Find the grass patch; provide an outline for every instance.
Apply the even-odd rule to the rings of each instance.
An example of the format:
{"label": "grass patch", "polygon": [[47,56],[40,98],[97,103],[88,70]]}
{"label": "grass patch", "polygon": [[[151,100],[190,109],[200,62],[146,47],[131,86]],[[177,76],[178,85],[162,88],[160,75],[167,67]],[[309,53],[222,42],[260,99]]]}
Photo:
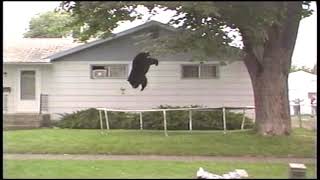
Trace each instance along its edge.
{"label": "grass patch", "polygon": [[292,133],[293,136],[312,136],[316,137],[316,131],[312,130],[307,130],[303,128],[296,128]]}
{"label": "grass patch", "polygon": [[[190,162],[168,161],[105,161],[101,160],[96,161],[76,160],[4,160],[4,178],[154,178],[152,179],[159,178],[195,178],[197,169],[202,166],[207,171],[221,175],[230,171],[237,169],[245,169],[251,178],[288,178],[288,165],[283,163],[269,163],[223,162],[217,162],[219,163],[200,161]],[[306,164],[307,168],[307,178],[316,178],[315,164]]]}
{"label": "grass patch", "polygon": [[112,130],[107,134],[101,134],[99,130],[59,129],[37,129],[33,130],[4,131],[4,152],[9,153],[42,153],[65,154],[142,154],[169,155],[200,155],[223,156],[265,156],[286,157],[290,156],[299,157],[315,157],[315,145],[316,139],[315,132],[301,129],[296,129],[291,136],[264,137],[256,134],[251,131],[236,132],[224,134],[220,131],[196,131],[191,133],[184,131],[169,131],[169,136],[165,137],[163,131],[158,131],[120,130]]}

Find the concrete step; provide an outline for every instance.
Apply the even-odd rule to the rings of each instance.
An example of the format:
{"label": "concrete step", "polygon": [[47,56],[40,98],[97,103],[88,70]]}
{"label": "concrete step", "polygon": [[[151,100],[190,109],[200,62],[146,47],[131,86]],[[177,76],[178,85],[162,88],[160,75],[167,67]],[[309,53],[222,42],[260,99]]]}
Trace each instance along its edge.
{"label": "concrete step", "polygon": [[28,122],[39,121],[42,119],[38,117],[36,118],[20,118],[22,117],[17,118],[13,117],[7,118],[4,117],[4,122]]}
{"label": "concrete step", "polygon": [[24,126],[18,125],[14,125],[12,126],[4,126],[3,129],[6,130],[15,130],[30,129],[37,129],[40,127],[34,126],[36,127],[30,126]]}
{"label": "concrete step", "polygon": [[35,122],[27,122],[29,123],[25,122],[21,123],[22,122],[16,122],[4,123],[4,126],[26,126],[39,127],[41,126],[41,122],[39,121]]}
{"label": "concrete step", "polygon": [[40,114],[4,114],[5,120],[9,120],[13,119],[20,120],[32,120],[34,119],[39,120],[40,116]]}
{"label": "concrete step", "polygon": [[45,121],[48,125],[48,121],[50,121],[50,117],[48,117],[47,113],[46,115],[42,114],[20,113],[16,113],[18,114],[4,114],[3,117],[3,126],[5,130],[14,129],[21,129],[38,128],[43,126]]}

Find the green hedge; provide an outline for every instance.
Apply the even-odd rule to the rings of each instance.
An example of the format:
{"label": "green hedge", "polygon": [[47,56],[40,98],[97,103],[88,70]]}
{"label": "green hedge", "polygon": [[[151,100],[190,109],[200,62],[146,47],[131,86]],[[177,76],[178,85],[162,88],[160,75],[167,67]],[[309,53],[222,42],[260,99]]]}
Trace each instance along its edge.
{"label": "green hedge", "polygon": [[[62,119],[54,125],[61,128],[88,129],[100,129],[99,111],[91,107],[90,109],[79,111],[69,114],[62,114]],[[222,114],[221,110],[204,111],[194,110],[192,112],[192,126],[194,130],[222,130],[223,128]],[[108,112],[109,124],[111,129],[140,129],[140,117],[138,113],[112,112]],[[185,130],[189,129],[189,111],[166,111],[167,119],[167,126],[168,130]],[[143,129],[162,130],[163,128],[163,112],[142,112],[143,120]],[[242,114],[226,111],[227,123],[226,121],[227,130],[240,129],[242,120]],[[246,117],[246,120],[244,125],[244,129],[253,128],[254,124],[251,118]],[[182,108],[184,107],[172,106],[164,106],[162,105],[157,108],[167,109],[176,108]],[[103,112],[103,124],[105,128],[105,118]],[[199,106],[191,106],[194,107],[201,107]]]}

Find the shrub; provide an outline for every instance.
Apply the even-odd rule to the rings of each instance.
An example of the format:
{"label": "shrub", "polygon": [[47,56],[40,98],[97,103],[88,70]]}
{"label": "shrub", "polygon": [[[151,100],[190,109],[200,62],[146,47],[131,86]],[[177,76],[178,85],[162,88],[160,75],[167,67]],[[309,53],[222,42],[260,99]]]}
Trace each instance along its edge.
{"label": "shrub", "polygon": [[[78,129],[76,128],[91,129],[100,129],[100,124],[99,113],[97,109],[91,108],[90,109],[79,111],[69,114],[63,114],[61,120],[55,125],[62,128],[71,128]],[[192,110],[192,126],[194,130],[223,130],[223,125],[222,114],[221,110]],[[112,112],[108,112],[109,121],[109,125],[111,129],[139,129],[140,125],[140,120],[139,113]],[[185,130],[189,129],[189,111],[166,111],[167,119],[167,130]],[[146,129],[163,130],[163,112],[142,112],[143,120],[143,128]],[[237,113],[226,111],[226,115],[227,119],[226,125],[228,130],[240,129],[243,115],[241,113]],[[245,129],[249,128],[253,128],[254,125],[252,119],[245,117],[246,119],[244,126]],[[184,107],[174,106],[162,105],[157,108],[165,109],[180,108]],[[106,128],[105,118],[103,112],[103,124]],[[194,105],[193,107],[202,107]]]}
{"label": "shrub", "polygon": [[[133,113],[117,112],[108,112],[109,122],[109,124],[110,128],[115,129],[138,129],[140,125],[139,124],[139,119],[138,115]],[[105,117],[103,117],[104,123],[105,121]]]}
{"label": "shrub", "polygon": [[65,113],[66,114],[61,114],[62,116],[61,120],[56,122],[55,126],[63,128],[83,129],[95,129],[100,128],[100,124],[99,113],[97,109],[91,108],[90,109],[79,111],[74,112],[69,114]]}

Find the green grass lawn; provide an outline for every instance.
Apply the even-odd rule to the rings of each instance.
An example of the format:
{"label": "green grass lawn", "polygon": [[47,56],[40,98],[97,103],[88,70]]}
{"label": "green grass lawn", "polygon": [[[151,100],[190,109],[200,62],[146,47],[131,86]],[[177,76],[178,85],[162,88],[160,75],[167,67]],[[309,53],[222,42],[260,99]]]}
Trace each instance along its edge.
{"label": "green grass lawn", "polygon": [[31,130],[4,131],[4,152],[9,153],[45,153],[68,154],[141,154],[168,155],[184,155],[241,156],[265,156],[286,157],[290,156],[299,157],[315,157],[315,149],[316,136],[314,131],[299,129],[295,129],[291,136],[269,137],[265,137],[255,134],[251,131],[235,132],[224,134],[220,131],[201,131],[187,132],[169,131],[169,136],[165,137],[163,131],[116,130],[112,130],[107,134],[101,134],[99,130],[54,129],[37,129]]}
{"label": "green grass lawn", "polygon": [[[221,175],[230,171],[237,169],[245,169],[251,178],[288,178],[289,169],[288,168],[288,164],[280,163],[266,163],[226,162],[208,162],[200,161],[190,162],[168,161],[107,161],[99,160],[95,161],[75,160],[4,160],[4,178],[160,178],[195,178],[198,168],[201,167],[210,172]],[[307,177],[312,178],[316,177],[315,164],[306,164],[307,168]]]}

